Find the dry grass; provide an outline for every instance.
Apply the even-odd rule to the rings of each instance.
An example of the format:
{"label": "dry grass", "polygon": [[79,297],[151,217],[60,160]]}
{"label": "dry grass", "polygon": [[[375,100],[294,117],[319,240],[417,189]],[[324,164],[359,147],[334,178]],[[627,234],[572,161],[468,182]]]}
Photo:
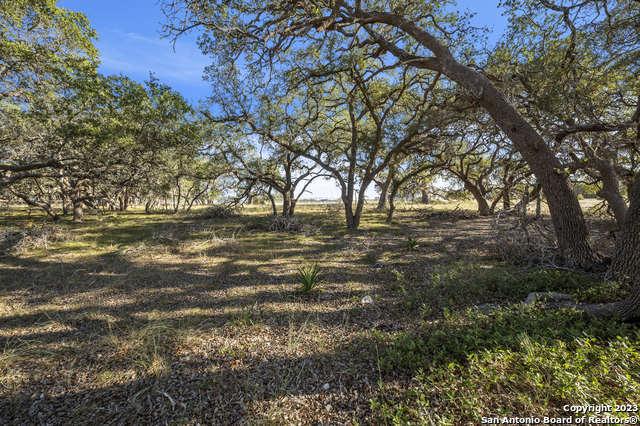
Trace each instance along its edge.
{"label": "dry grass", "polygon": [[[490,235],[490,218],[463,220],[438,215],[416,222],[410,210],[399,214],[394,226],[384,226],[384,215],[368,210],[359,231],[347,231],[325,205],[298,205],[302,226],[312,226],[318,231],[295,235],[264,231],[266,207],[248,206],[240,217],[220,219],[164,215],[147,216],[136,210],[108,216],[89,216],[83,224],[66,223],[73,240],[36,248],[3,258],[0,290],[0,423],[11,424],[379,424],[381,412],[371,402],[393,389],[400,393],[412,389],[412,374],[400,372],[380,374],[379,339],[414,330],[424,323],[441,321],[452,307],[460,309],[487,303],[501,306],[521,296],[493,291],[479,291],[460,299],[460,289],[434,284],[444,280],[451,266],[470,264],[478,274],[499,266],[499,254]],[[323,291],[303,296],[295,295],[297,267],[315,262],[322,268]],[[9,226],[25,220],[23,211],[15,210],[3,219]],[[404,243],[409,235],[420,240],[420,251],[406,251]],[[434,206],[439,211],[451,210],[455,205]],[[374,303],[362,303],[363,296],[370,296]]]}

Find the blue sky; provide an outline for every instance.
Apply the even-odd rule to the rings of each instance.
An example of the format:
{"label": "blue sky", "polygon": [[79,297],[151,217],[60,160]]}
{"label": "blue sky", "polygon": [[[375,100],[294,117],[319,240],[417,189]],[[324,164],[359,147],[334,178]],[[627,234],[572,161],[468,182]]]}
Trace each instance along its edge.
{"label": "blue sky", "polygon": [[[59,5],[70,10],[84,12],[89,18],[92,26],[97,32],[99,41],[95,43],[100,52],[101,65],[99,70],[104,74],[122,74],[140,82],[147,80],[151,71],[163,83],[182,93],[187,98],[194,102],[207,97],[210,91],[208,83],[202,80],[203,70],[210,62],[206,56],[202,55],[196,44],[197,34],[193,33],[183,37],[174,45],[167,39],[160,39],[161,24],[165,21],[160,5],[154,0],[114,0],[108,1],[60,0]],[[477,26],[495,27],[494,37],[499,34],[506,25],[506,18],[501,16],[502,11],[497,8],[498,1],[484,1],[460,0],[455,8],[462,11],[467,10],[478,14],[472,22]],[[315,197],[337,197],[339,193],[332,182],[318,180],[309,188]],[[374,197],[373,189],[366,194]]]}

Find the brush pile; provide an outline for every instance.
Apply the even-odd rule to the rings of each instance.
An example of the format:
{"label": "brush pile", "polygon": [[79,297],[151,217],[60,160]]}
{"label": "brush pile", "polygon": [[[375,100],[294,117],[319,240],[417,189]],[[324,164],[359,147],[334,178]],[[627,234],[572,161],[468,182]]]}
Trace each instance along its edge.
{"label": "brush pile", "polygon": [[298,217],[292,216],[288,216],[272,215],[267,217],[267,222],[265,228],[267,231],[274,232],[281,232],[296,233],[304,231],[302,223]]}
{"label": "brush pile", "polygon": [[430,208],[424,209],[416,209],[412,208],[408,210],[414,212],[413,217],[419,221],[432,220],[454,221],[461,220],[471,220],[479,218],[478,214],[469,212],[461,209],[457,206],[454,210],[450,211],[443,210],[439,211]]}
{"label": "brush pile", "polygon": [[71,240],[72,236],[63,225],[51,224],[44,224],[40,226],[34,225],[27,227],[12,227],[0,229],[0,256],[5,257],[12,253],[19,253],[24,251],[42,248],[48,249],[50,244]]}
{"label": "brush pile", "polygon": [[521,209],[499,211],[495,216],[492,223],[492,230],[499,250],[504,260],[512,265],[526,269],[534,267],[560,268],[561,261],[557,247],[555,236],[552,226],[540,216],[528,216],[522,213]]}
{"label": "brush pile", "polygon": [[215,205],[211,206],[203,213],[197,216],[202,219],[225,219],[238,217],[240,215],[238,206],[234,204],[232,205],[226,205],[223,204],[219,205]]}

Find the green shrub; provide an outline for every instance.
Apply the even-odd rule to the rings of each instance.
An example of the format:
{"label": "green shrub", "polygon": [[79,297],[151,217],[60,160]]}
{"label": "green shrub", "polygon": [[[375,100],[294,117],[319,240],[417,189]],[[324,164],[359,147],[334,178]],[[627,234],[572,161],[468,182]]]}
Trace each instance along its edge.
{"label": "green shrub", "polygon": [[[379,416],[396,424],[419,424],[426,411],[434,424],[444,424],[455,419],[455,424],[481,424],[481,417],[534,416],[570,417],[562,409],[563,405],[607,404],[614,405],[623,401],[636,401],[640,390],[640,335],[636,326],[616,322],[610,318],[600,318],[569,310],[542,310],[514,307],[497,311],[488,316],[470,311],[462,314],[447,313],[443,321],[424,324],[418,331],[396,335],[388,341],[385,350],[380,352],[379,363],[382,372],[403,370],[414,373],[415,386],[399,398],[392,398],[384,392],[371,402]],[[627,413],[612,413],[624,417]]]}

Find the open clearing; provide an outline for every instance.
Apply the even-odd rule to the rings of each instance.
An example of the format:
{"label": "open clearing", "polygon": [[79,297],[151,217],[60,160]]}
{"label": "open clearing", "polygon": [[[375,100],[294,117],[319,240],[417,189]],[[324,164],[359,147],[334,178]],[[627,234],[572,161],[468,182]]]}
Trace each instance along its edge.
{"label": "open clearing", "polygon": [[[249,206],[235,219],[201,219],[197,215],[145,215],[138,210],[88,216],[83,224],[63,221],[59,233],[67,238],[34,248],[25,242],[23,250],[0,259],[0,424],[116,424],[301,424],[305,425],[384,424],[476,424],[482,416],[567,417],[563,405],[633,403],[640,401],[640,352],[637,326],[586,316],[572,311],[516,306],[531,291],[572,292],[580,301],[605,302],[624,296],[627,289],[603,282],[601,276],[558,270],[532,269],[524,271],[504,263],[491,231],[491,218],[479,218],[469,212],[468,219],[401,207],[392,226],[384,225],[384,213],[365,211],[361,230],[346,231],[341,214],[331,205],[300,205],[298,214],[306,230],[296,234],[264,231],[266,208]],[[321,291],[295,296],[297,268],[316,262],[320,268]],[[1,230],[43,226],[44,218],[21,210],[3,211]],[[606,250],[613,244],[604,219],[593,223],[594,234]],[[436,211],[450,212],[456,204],[431,206]],[[407,237],[419,239],[414,251],[408,248]]]}

